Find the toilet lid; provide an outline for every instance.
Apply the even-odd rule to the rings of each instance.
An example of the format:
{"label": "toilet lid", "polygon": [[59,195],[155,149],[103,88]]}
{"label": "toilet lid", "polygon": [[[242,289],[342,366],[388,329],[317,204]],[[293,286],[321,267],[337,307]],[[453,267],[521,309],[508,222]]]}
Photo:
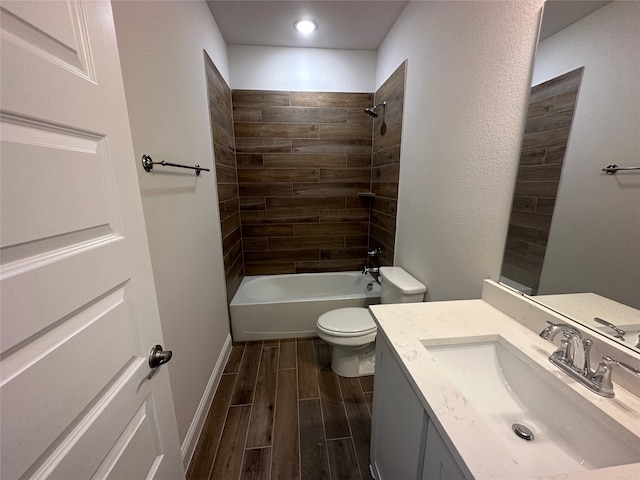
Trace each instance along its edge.
{"label": "toilet lid", "polygon": [[367,308],[352,307],[350,308],[343,308],[330,311],[321,315],[318,319],[317,324],[319,329],[330,335],[346,337],[349,336],[356,336],[369,334],[375,332],[377,328],[375,323]]}

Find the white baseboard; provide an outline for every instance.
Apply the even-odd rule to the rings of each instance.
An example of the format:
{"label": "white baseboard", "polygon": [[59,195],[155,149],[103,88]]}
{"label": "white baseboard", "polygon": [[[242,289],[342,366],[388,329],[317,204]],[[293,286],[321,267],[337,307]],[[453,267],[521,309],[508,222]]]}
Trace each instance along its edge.
{"label": "white baseboard", "polygon": [[206,387],[181,448],[183,464],[186,472],[193,455],[198,440],[202,431],[203,425],[211,405],[225,366],[230,354],[232,345],[232,340],[231,335],[228,335]]}

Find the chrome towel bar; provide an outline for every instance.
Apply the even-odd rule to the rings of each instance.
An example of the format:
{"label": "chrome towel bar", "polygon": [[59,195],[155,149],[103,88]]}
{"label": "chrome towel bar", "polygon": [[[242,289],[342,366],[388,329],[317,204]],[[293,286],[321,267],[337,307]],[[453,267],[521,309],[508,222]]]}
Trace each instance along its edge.
{"label": "chrome towel bar", "polygon": [[601,170],[607,173],[607,175],[612,175],[616,173],[620,170],[640,170],[640,167],[620,167],[614,164],[611,164]]}
{"label": "chrome towel bar", "polygon": [[164,161],[154,162],[150,156],[145,153],[142,157],[142,166],[146,172],[151,172],[153,168],[153,165],[158,165],[175,167],[182,168],[191,169],[196,171],[196,175],[199,176],[201,171],[205,171],[209,172],[211,170],[208,168],[200,167],[199,165],[191,166],[185,165],[166,162]]}

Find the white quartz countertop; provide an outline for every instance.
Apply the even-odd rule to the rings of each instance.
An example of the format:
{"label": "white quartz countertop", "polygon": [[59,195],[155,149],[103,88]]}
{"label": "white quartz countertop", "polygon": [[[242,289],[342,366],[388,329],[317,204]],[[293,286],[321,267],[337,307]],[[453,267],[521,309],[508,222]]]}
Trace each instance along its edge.
{"label": "white quartz countertop", "polygon": [[[462,460],[475,479],[505,479],[540,478],[561,480],[611,480],[640,478],[640,463],[541,477],[526,475],[512,457],[507,447],[488,429],[484,420],[469,404],[449,379],[423,345],[425,340],[432,344],[451,343],[458,339],[474,336],[490,338],[500,336],[597,407],[614,422],[622,424],[636,436],[640,446],[640,399],[616,385],[616,396],[612,399],[599,396],[573,380],[548,361],[548,356],[555,350],[555,346],[482,300],[457,301],[378,305],[370,307],[379,328],[378,334],[386,338],[425,409],[457,460]],[[592,448],[598,449],[597,437]]]}

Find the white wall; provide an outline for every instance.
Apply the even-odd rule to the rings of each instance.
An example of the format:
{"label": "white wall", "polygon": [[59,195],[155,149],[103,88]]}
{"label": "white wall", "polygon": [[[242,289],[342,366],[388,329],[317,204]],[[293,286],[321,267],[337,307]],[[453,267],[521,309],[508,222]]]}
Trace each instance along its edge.
{"label": "white wall", "polygon": [[640,173],[621,173],[609,177],[600,170],[609,164],[639,166],[640,157],[640,2],[613,2],[542,42],[537,50],[533,81],[535,85],[582,66],[585,67],[570,136],[540,284],[540,293],[595,292],[640,309]]}
{"label": "white wall", "polygon": [[228,49],[230,77],[230,85],[232,89],[338,92],[374,92],[376,51],[303,48],[295,48],[230,45]]}
{"label": "white wall", "polygon": [[[138,164],[139,179],[166,348],[175,353],[168,365],[183,456],[189,459],[219,374],[224,363],[230,340],[215,174],[204,172],[198,177],[191,171],[156,166],[152,173],[145,173]],[[136,158],[147,152],[155,160],[214,167],[205,76],[203,49],[207,52],[224,77],[228,79],[226,46],[205,2],[158,2],[115,1],[113,8]]]}
{"label": "white wall", "polygon": [[376,82],[377,88],[403,60],[408,59],[402,142],[395,262],[428,285],[430,300],[480,298],[483,278],[498,279],[506,236],[530,83],[530,74],[542,0],[461,2],[410,2],[388,34],[378,52]]}

